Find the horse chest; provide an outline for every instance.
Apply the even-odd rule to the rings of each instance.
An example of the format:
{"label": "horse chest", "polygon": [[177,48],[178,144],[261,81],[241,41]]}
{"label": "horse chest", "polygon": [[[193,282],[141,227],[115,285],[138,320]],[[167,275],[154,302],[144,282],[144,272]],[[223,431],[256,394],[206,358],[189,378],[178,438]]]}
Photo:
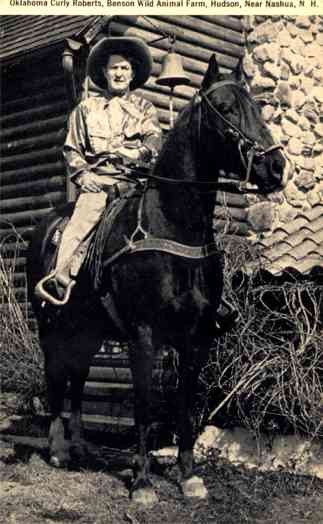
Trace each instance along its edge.
{"label": "horse chest", "polygon": [[206,288],[204,275],[202,270],[199,266],[198,268],[191,268],[184,271],[178,271],[172,274],[168,274],[163,280],[163,298],[170,308],[173,313],[183,313],[187,311],[197,314],[202,311],[209,303],[205,291]]}

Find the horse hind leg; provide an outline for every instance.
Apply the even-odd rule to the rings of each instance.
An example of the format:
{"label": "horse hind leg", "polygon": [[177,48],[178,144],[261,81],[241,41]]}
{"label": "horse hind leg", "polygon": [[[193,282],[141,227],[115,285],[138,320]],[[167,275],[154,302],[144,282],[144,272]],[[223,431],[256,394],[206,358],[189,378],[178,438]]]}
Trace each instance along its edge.
{"label": "horse hind leg", "polygon": [[[81,407],[83,389],[93,355],[99,349],[102,337],[92,324],[88,323],[84,332],[78,333],[71,337],[62,329],[60,334],[56,330],[42,338],[41,342],[45,353],[45,368],[47,384],[49,405],[51,413],[51,421],[49,435],[50,462],[53,466],[62,467],[68,464],[71,458],[70,451],[74,458],[80,458],[84,456],[85,447],[82,438]],[[71,444],[65,438],[65,429],[62,416],[64,407],[64,400],[66,396],[68,379],[70,382],[71,406],[71,414],[69,424]]]}
{"label": "horse hind leg", "polygon": [[46,354],[45,369],[47,385],[48,400],[51,413],[51,417],[48,440],[49,440],[49,456],[50,464],[57,468],[66,466],[70,462],[69,447],[65,437],[65,429],[62,414],[64,406],[64,399],[67,387],[67,381],[68,377],[66,368],[63,361],[60,360],[55,353],[55,347],[49,356]]}
{"label": "horse hind leg", "polygon": [[82,413],[82,399],[84,386],[88,373],[88,369],[80,373],[71,375],[70,382],[71,415],[69,420],[70,444],[70,453],[72,458],[77,462],[83,459],[87,453],[87,448],[83,436]]}
{"label": "horse hind leg", "polygon": [[70,394],[71,406],[71,413],[69,423],[69,430],[71,443],[70,448],[71,457],[78,462],[87,456],[87,447],[83,435],[82,412],[82,403],[84,387],[92,360],[94,354],[98,352],[103,341],[103,336],[100,328],[93,322],[88,322],[85,329],[76,333],[74,337],[70,340],[69,349],[70,356],[69,361]]}
{"label": "horse hind leg", "polygon": [[135,422],[138,435],[137,453],[134,458],[133,468],[134,472],[134,481],[131,490],[131,498],[135,501],[143,505],[148,506],[155,504],[158,500],[157,496],[152,486],[149,476],[150,463],[148,455],[148,448],[147,444],[151,423],[152,374],[154,353],[152,341],[152,331],[150,327],[146,326],[139,326],[137,329],[137,337],[130,347],[130,361],[134,387],[135,401]]}
{"label": "horse hind leg", "polygon": [[181,478],[180,483],[183,494],[186,498],[195,499],[203,499],[207,497],[208,493],[202,478],[193,474],[193,449],[195,440],[194,429],[194,415],[193,411],[196,398],[196,393],[199,375],[203,364],[205,363],[207,355],[207,350],[199,349],[193,350],[188,343],[185,349],[180,355],[179,374],[179,410],[178,414],[179,442],[179,464],[181,472]]}

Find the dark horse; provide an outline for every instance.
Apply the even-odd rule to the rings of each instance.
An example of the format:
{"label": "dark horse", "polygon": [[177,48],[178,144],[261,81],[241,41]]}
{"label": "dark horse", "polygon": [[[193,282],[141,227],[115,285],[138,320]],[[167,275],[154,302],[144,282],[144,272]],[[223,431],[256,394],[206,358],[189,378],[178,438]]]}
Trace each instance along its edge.
{"label": "dark horse", "polygon": [[[126,203],[115,219],[112,230],[101,244],[101,275],[98,286],[94,286],[90,270],[83,268],[68,304],[64,308],[42,307],[36,296],[31,297],[38,321],[40,340],[44,352],[49,401],[52,416],[49,434],[50,460],[53,465],[60,466],[67,462],[69,453],[66,449],[62,416],[63,402],[68,380],[71,388],[71,414],[69,426],[72,451],[81,453],[81,397],[92,359],[109,333],[115,336],[116,330],[111,314],[111,300],[119,329],[128,343],[135,396],[135,422],[138,435],[138,448],[134,460],[134,480],[131,494],[137,501],[152,502],[157,498],[149,480],[149,463],[147,443],[151,419],[150,408],[153,360],[157,347],[164,343],[176,349],[179,356],[179,402],[179,464],[181,472],[181,485],[184,495],[201,498],[207,494],[202,479],[193,475],[193,405],[199,373],[207,358],[209,348],[216,332],[214,318],[221,299],[223,274],[220,257],[215,248],[212,223],[216,182],[220,171],[241,173],[264,194],[281,187],[285,161],[282,154],[262,120],[256,105],[240,82],[237,72],[225,76],[220,74],[216,60],[213,55],[199,92],[183,110],[169,134],[144,191],[138,190]],[[63,210],[55,210],[37,229],[31,247],[29,259],[29,285],[32,293],[36,283],[48,270],[52,251],[50,239]],[[131,236],[139,223],[138,235],[132,236],[134,249],[142,231],[149,233],[136,253],[124,254],[110,264],[104,264]]]}

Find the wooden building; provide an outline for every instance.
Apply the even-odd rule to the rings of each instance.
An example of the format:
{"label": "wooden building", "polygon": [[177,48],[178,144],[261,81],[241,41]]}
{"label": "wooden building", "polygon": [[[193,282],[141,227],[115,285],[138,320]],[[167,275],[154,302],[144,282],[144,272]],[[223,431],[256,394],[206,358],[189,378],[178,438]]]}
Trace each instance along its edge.
{"label": "wooden building", "polygon": [[[151,17],[117,17],[111,21],[110,17],[44,16],[1,16],[0,21],[1,41],[0,52],[2,85],[1,102],[1,172],[0,176],[1,194],[1,214],[0,239],[7,239],[13,225],[16,232],[27,242],[36,224],[51,207],[63,202],[67,197],[64,166],[61,151],[65,136],[68,113],[81,93],[85,70],[85,62],[90,46],[103,34],[138,36],[147,41],[151,48],[154,59],[153,75],[143,90],[145,96],[157,106],[162,125],[166,130],[169,124],[169,88],[156,85],[155,80],[160,72],[162,60],[168,48],[168,38],[160,39],[167,32],[173,32],[177,37],[176,51],[183,57],[184,66],[191,80],[191,85],[176,87],[174,103],[175,113],[185,105],[199,86],[209,58],[214,51],[223,70],[231,70],[243,54],[243,42],[242,25],[240,19],[232,17],[191,17],[187,16]],[[6,247],[2,246],[2,254],[8,255],[13,246],[9,243]],[[19,284],[20,272],[17,272],[17,293],[22,293]],[[17,261],[23,271],[24,260],[23,256]]]}
{"label": "wooden building", "polygon": [[[156,105],[162,125],[166,131],[169,126],[169,88],[156,85],[155,81],[161,70],[161,64],[170,44],[165,36],[170,33],[176,36],[176,51],[182,56],[184,67],[191,80],[190,86],[181,86],[175,89],[174,108],[176,113],[185,105],[199,87],[210,56],[215,52],[221,68],[228,72],[233,69],[244,52],[244,39],[242,22],[239,17],[219,16],[159,16],[155,17],[135,16],[110,17],[106,16],[0,16],[0,53],[2,86],[0,120],[1,149],[0,162],[0,244],[1,254],[9,265],[15,260],[15,289],[19,301],[26,302],[25,266],[28,243],[36,225],[52,207],[62,203],[70,198],[61,151],[65,136],[68,114],[80,96],[85,75],[85,63],[90,48],[103,34],[138,36],[149,44],[154,60],[153,74],[143,90],[143,95]],[[91,401],[95,395],[96,401],[85,404],[85,412],[93,412],[100,422],[102,415],[106,416],[109,403],[109,414],[114,420],[119,419],[120,400],[126,398],[131,387],[127,360],[119,357],[112,361],[99,355],[91,371],[86,393]],[[231,203],[237,220],[243,222],[243,205],[234,197]],[[131,425],[130,411],[122,407],[123,423]],[[112,392],[117,401],[112,408],[109,402]],[[105,387],[101,383],[102,377],[109,379]]]}

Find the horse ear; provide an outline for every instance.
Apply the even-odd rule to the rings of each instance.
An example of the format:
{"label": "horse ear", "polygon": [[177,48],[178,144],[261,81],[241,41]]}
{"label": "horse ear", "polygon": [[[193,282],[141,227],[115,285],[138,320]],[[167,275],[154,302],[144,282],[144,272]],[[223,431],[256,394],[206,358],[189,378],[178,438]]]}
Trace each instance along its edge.
{"label": "horse ear", "polygon": [[236,80],[238,82],[244,85],[247,85],[246,77],[244,73],[243,63],[243,59],[241,56],[240,58],[235,69],[233,73]]}
{"label": "horse ear", "polygon": [[220,74],[216,56],[217,55],[213,54],[212,55],[209,60],[208,68],[203,79],[202,84],[202,89],[206,89],[219,78]]}

